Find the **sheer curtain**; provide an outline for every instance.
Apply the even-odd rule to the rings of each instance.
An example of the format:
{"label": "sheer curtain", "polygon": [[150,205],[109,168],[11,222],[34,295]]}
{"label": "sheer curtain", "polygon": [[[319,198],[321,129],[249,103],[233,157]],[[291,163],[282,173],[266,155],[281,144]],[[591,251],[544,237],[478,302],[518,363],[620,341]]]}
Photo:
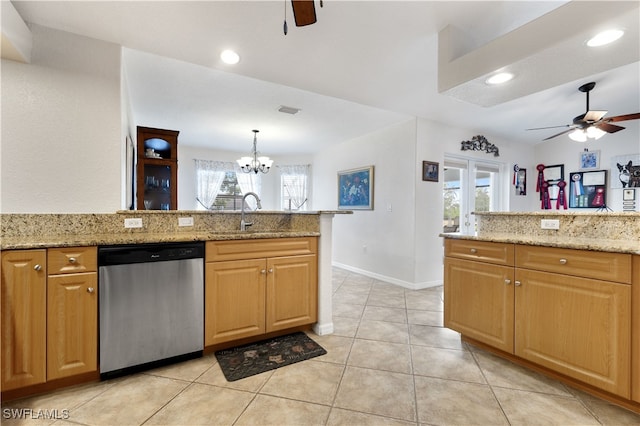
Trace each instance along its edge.
{"label": "sheer curtain", "polygon": [[291,199],[292,206],[300,210],[308,198],[308,190],[307,186],[310,176],[310,171],[311,165],[285,165],[279,166],[281,171],[283,190],[286,195]]}
{"label": "sheer curtain", "polygon": [[233,170],[233,164],[229,162],[203,160],[195,159],[196,177],[196,199],[205,209],[210,209],[215,201],[227,171]]}
{"label": "sheer curtain", "polygon": [[[242,194],[247,194],[248,192],[252,192],[256,193],[260,197],[261,195],[261,178],[260,173],[257,174],[252,172],[248,173],[243,172],[240,167],[235,163],[233,170],[235,171],[238,183],[240,187]],[[254,197],[247,197],[246,201],[249,207],[253,210],[255,210],[257,206],[257,203]]]}

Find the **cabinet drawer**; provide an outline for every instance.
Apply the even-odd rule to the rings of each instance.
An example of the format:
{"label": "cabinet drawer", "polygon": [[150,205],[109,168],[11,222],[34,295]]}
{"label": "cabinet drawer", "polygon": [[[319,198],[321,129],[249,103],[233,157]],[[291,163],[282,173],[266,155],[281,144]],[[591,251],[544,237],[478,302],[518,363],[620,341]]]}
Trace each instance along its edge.
{"label": "cabinet drawer", "polygon": [[64,248],[56,248],[48,249],[47,254],[47,266],[49,275],[72,273],[93,272],[97,271],[97,247],[66,247]]}
{"label": "cabinet drawer", "polygon": [[575,276],[631,284],[631,255],[627,254],[602,252],[546,247],[517,245],[515,255],[516,267]]}
{"label": "cabinet drawer", "polygon": [[469,240],[445,239],[445,256],[469,260],[474,260],[489,263],[511,266],[514,264],[514,244]]}
{"label": "cabinet drawer", "polygon": [[286,238],[246,240],[208,241],[206,244],[206,262],[251,259],[298,255],[317,254],[317,237],[309,237],[307,238]]}

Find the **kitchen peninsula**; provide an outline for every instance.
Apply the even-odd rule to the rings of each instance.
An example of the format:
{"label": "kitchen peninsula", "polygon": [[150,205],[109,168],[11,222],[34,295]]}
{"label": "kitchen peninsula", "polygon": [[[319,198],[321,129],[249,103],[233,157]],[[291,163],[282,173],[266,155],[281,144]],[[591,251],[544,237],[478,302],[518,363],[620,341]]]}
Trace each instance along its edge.
{"label": "kitchen peninsula", "polygon": [[[215,262],[265,257],[265,262],[272,258],[304,258],[304,263],[298,261],[298,271],[303,271],[307,288],[299,290],[290,283],[274,284],[277,297],[292,298],[291,292],[306,306],[292,310],[309,309],[297,319],[273,317],[267,308],[265,329],[246,334],[230,332],[224,337],[214,323],[203,337],[207,346],[253,336],[257,338],[263,333],[285,331],[294,326],[311,326],[318,335],[333,333],[331,297],[331,237],[332,219],[336,213],[352,213],[347,211],[287,212],[250,212],[245,216],[254,224],[246,231],[240,231],[240,212],[164,211],[123,211],[109,214],[1,214],[2,284],[2,368],[3,398],[11,398],[97,378],[97,298],[99,294],[97,279],[96,247],[105,246],[196,241],[206,243],[206,286],[218,285],[212,281],[216,270]],[[74,344],[52,347],[54,331],[72,336]],[[205,319],[207,306],[216,306],[205,294]],[[17,329],[24,336],[19,345],[15,339]]]}
{"label": "kitchen peninsula", "polygon": [[[499,355],[636,411],[640,411],[640,215],[636,213],[609,213],[537,212],[533,213],[478,213],[478,230],[475,235],[443,234],[445,249],[444,294],[445,300],[444,325],[459,332],[467,342],[493,351]],[[541,220],[550,220],[559,229],[542,229]]]}

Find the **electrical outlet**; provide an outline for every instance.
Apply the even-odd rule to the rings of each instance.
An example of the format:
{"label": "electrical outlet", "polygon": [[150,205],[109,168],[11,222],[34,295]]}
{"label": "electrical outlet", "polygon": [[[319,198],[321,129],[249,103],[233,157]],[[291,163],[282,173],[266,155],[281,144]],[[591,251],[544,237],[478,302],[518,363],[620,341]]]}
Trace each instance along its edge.
{"label": "electrical outlet", "polygon": [[557,219],[542,219],[541,222],[541,229],[545,229],[558,230],[559,228],[559,220]]}
{"label": "electrical outlet", "polygon": [[193,217],[179,217],[178,220],[178,225],[179,227],[190,226],[194,226],[194,221]]}
{"label": "electrical outlet", "polygon": [[142,228],[143,225],[142,218],[126,218],[128,219],[124,219],[124,227],[127,228]]}

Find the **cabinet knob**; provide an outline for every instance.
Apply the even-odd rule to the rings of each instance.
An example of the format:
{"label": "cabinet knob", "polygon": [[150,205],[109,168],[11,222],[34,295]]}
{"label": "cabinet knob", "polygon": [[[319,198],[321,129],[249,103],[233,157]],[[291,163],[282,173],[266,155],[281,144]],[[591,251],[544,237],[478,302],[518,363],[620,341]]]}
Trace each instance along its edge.
{"label": "cabinet knob", "polygon": [[509,279],[505,279],[504,281],[506,285],[507,285],[511,284],[511,280]]}
{"label": "cabinet knob", "polygon": [[78,261],[77,260],[75,257],[69,257],[68,259],[69,263],[74,264]]}
{"label": "cabinet knob", "polygon": [[262,271],[261,269],[261,274],[266,274],[266,270],[264,268]]}
{"label": "cabinet knob", "polygon": [[40,264],[36,264],[33,269],[36,271],[40,271],[42,270],[42,266]]}
{"label": "cabinet knob", "polygon": [[561,258],[559,261],[559,263],[563,265],[567,264],[567,259]]}
{"label": "cabinet knob", "polygon": [[515,282],[515,286],[521,286],[522,282],[521,284],[521,281],[516,280]]}
{"label": "cabinet knob", "polygon": [[88,287],[87,290],[88,293],[94,293],[95,289],[92,287]]}
{"label": "cabinet knob", "polygon": [[270,268],[269,271],[269,273],[273,273],[273,268]]}
{"label": "cabinet knob", "polygon": [[473,248],[472,249],[471,247],[470,252],[475,254],[476,252],[477,254],[477,249]]}

